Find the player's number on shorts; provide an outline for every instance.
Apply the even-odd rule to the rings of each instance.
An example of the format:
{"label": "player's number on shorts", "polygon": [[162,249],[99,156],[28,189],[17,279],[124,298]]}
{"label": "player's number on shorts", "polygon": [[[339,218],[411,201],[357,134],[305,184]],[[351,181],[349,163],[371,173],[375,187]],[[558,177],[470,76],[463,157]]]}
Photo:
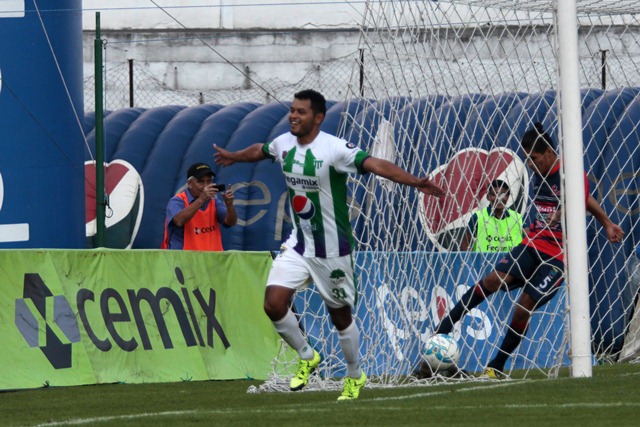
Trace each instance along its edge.
{"label": "player's number on shorts", "polygon": [[344,288],[333,288],[332,291],[333,295],[336,299],[345,300],[347,296],[345,291]]}

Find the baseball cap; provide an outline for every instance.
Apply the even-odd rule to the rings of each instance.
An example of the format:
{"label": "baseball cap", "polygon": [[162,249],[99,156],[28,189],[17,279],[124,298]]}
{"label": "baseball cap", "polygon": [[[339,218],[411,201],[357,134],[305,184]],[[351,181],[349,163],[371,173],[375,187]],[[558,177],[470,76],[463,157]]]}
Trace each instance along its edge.
{"label": "baseball cap", "polygon": [[205,163],[195,163],[189,167],[187,174],[187,179],[188,181],[191,177],[198,178],[208,175],[215,177],[215,173],[211,169],[209,165]]}
{"label": "baseball cap", "polygon": [[511,191],[508,185],[505,181],[498,179],[496,179],[490,182],[489,186],[490,188],[494,188],[503,189],[507,192]]}

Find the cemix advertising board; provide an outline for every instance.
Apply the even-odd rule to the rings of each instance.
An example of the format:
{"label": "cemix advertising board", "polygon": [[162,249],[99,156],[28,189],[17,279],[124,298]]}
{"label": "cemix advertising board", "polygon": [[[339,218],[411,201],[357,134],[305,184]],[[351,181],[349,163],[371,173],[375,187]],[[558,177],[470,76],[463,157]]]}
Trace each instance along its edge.
{"label": "cemix advertising board", "polygon": [[265,379],[271,370],[271,363],[280,348],[280,339],[263,310],[264,285],[271,263],[269,252],[233,252],[213,253],[182,251],[134,251],[112,250],[89,251],[49,250],[0,251],[0,336],[4,337],[0,355],[3,368],[0,372],[0,389],[36,388],[45,385],[72,385],[121,382],[131,383],[250,378]]}

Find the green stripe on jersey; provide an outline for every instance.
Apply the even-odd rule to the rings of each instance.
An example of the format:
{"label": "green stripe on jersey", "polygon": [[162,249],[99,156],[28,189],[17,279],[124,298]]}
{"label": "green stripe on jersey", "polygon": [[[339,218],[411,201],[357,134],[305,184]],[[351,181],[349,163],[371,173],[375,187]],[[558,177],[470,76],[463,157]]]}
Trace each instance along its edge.
{"label": "green stripe on jersey", "polygon": [[[299,244],[304,246],[304,234],[302,229],[300,225],[300,218],[295,212],[293,208],[293,198],[296,194],[295,191],[289,188],[288,190],[290,205],[291,210],[293,219],[296,225],[296,235],[298,243]],[[282,166],[283,171],[290,173],[293,171],[294,160],[297,148],[293,147],[292,149],[288,151],[286,157],[283,159]]]}
{"label": "green stripe on jersey", "polygon": [[367,152],[360,150],[356,155],[354,161],[354,163],[359,173],[364,173],[362,169],[362,164],[365,158],[369,157],[369,155]]}
{"label": "green stripe on jersey", "polygon": [[[316,253],[326,254],[326,245],[325,230],[322,212],[322,206],[320,198],[320,192],[311,192],[306,194],[317,209],[317,213],[311,220],[312,228],[312,232],[314,240]],[[310,149],[306,151],[303,170],[303,174],[306,176],[316,176],[316,162],[317,160],[312,151]]]}
{"label": "green stripe on jersey", "polygon": [[329,167],[331,188],[334,204],[334,212],[339,242],[347,241],[350,247],[353,251],[355,244],[351,228],[347,203],[347,174],[338,172],[334,167]]}
{"label": "green stripe on jersey", "polygon": [[272,160],[276,158],[270,154],[269,148],[272,142],[271,140],[270,142],[266,143],[262,146],[262,151],[264,155],[268,158],[272,159]]}
{"label": "green stripe on jersey", "polygon": [[284,172],[288,172],[291,173],[293,169],[294,160],[297,148],[293,147],[290,151],[288,151],[286,156],[283,160],[283,164],[282,168]]}

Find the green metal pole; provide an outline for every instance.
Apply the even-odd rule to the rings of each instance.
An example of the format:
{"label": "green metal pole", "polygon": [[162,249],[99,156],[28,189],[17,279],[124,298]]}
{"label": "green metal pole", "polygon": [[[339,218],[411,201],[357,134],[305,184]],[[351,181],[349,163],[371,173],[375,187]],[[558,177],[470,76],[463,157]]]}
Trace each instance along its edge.
{"label": "green metal pole", "polygon": [[96,247],[105,247],[105,220],[106,198],[105,192],[104,149],[104,135],[103,120],[104,116],[103,107],[103,66],[102,59],[103,43],[101,39],[100,28],[100,12],[96,12],[96,36],[94,44],[95,66],[95,135],[96,145],[95,149],[96,167]]}

